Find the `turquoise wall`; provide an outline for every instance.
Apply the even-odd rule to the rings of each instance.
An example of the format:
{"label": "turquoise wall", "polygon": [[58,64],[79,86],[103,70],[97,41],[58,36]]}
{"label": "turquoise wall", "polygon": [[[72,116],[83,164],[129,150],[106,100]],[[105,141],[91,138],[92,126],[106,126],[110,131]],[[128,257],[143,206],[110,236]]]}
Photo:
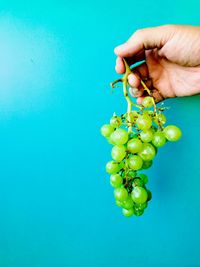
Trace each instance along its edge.
{"label": "turquoise wall", "polygon": [[124,266],[135,267],[200,267],[199,245],[200,237],[199,225],[200,221],[200,170],[199,159],[200,155],[199,132],[200,96],[168,100],[165,104],[171,107],[167,112],[168,121],[181,127],[184,133],[181,142],[170,144],[161,149],[153,167],[148,172],[153,198],[143,217],[124,218],[114,203],[112,189],[109,184],[109,178],[105,171],[105,164],[110,158],[110,148],[99,133],[100,126],[108,121],[113,112],[121,113],[125,111],[126,105],[120,89],[111,94],[108,83],[118,77],[114,70],[115,60],[113,48],[128,38],[131,33],[139,28],[168,23],[193,24],[198,26],[200,2],[196,1],[122,1],[38,1],[2,0],[0,4],[0,267],[7,267],[120,267]]}

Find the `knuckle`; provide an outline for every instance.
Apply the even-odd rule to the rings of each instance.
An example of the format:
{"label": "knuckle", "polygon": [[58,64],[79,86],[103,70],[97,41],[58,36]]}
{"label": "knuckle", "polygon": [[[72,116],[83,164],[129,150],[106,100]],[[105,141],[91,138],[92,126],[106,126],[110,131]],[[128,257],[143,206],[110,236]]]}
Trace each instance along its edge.
{"label": "knuckle", "polygon": [[135,35],[139,36],[143,34],[144,29],[139,29],[135,31],[134,35]]}
{"label": "knuckle", "polygon": [[174,31],[177,27],[177,25],[173,24],[166,24],[162,26],[164,27],[163,28],[167,30],[168,31]]}

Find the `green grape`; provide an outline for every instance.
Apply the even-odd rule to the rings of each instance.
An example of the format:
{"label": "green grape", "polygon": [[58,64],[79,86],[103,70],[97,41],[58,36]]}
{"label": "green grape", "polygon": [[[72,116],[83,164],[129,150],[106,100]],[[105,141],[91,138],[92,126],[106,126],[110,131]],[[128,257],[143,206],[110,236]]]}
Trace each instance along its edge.
{"label": "green grape", "polygon": [[136,204],[142,204],[146,202],[148,197],[147,191],[142,187],[137,186],[135,187],[134,187],[132,192],[131,195],[131,196],[133,200]]}
{"label": "green grape", "polygon": [[137,175],[141,178],[145,185],[146,184],[148,183],[148,179],[147,175],[143,174],[142,174]]}
{"label": "green grape", "polygon": [[111,137],[112,142],[116,145],[121,145],[125,144],[128,140],[129,136],[127,131],[123,129],[119,128],[117,129],[112,133],[110,137]]}
{"label": "green grape", "polygon": [[141,169],[141,168],[143,164],[143,162],[140,156],[136,155],[133,155],[129,157],[127,161],[129,167],[134,170],[138,170]]}
{"label": "green grape", "polygon": [[153,162],[152,160],[150,161],[143,161],[142,169],[148,169],[152,166]]}
{"label": "green grape", "polygon": [[152,142],[154,146],[158,148],[164,146],[166,142],[166,140],[165,136],[162,132],[158,131],[159,132],[156,132],[153,136]]}
{"label": "green grape", "polygon": [[129,177],[134,178],[136,175],[136,171],[132,170],[129,170],[128,175]]}
{"label": "green grape", "polygon": [[177,141],[181,138],[182,134],[181,129],[176,126],[172,125],[168,125],[170,126],[165,127],[164,131],[165,137],[168,139],[166,140],[173,141],[171,142]]}
{"label": "green grape", "polygon": [[134,139],[130,139],[127,144],[127,150],[132,153],[135,154],[133,153],[137,153],[142,150],[143,145],[141,141],[137,138],[132,138]]}
{"label": "green grape", "polygon": [[152,120],[151,120],[150,116],[146,115],[140,115],[136,121],[136,123],[139,129],[143,130],[144,131],[145,131],[151,128],[152,124]]}
{"label": "green grape", "polygon": [[119,170],[119,164],[117,162],[113,161],[109,161],[106,165],[106,171],[110,174],[114,174],[118,172]]}
{"label": "green grape", "polygon": [[118,116],[113,116],[110,120],[110,125],[114,127],[115,128],[116,128],[120,127],[122,123],[122,119]]}
{"label": "green grape", "polygon": [[152,199],[152,195],[151,191],[147,189],[147,194],[148,196],[147,201],[150,201]]}
{"label": "green grape", "polygon": [[141,216],[144,212],[144,210],[136,210],[138,209],[134,210],[134,214],[137,216]]}
{"label": "green grape", "polygon": [[147,141],[147,143],[152,141],[153,137],[153,133],[152,129],[150,129],[146,131],[143,131],[140,133],[140,137],[142,141],[146,143]]}
{"label": "green grape", "polygon": [[127,199],[122,202],[122,207],[126,209],[130,209],[133,208],[134,203],[131,197],[129,196]]}
{"label": "green grape", "polygon": [[126,155],[126,148],[122,145],[115,145],[112,149],[112,150],[111,154],[113,159],[118,162],[122,161]]}
{"label": "green grape", "polygon": [[123,205],[124,204],[120,201],[116,200],[116,204],[118,207],[122,207]]}
{"label": "green grape", "polygon": [[142,101],[142,106],[146,108],[149,108],[153,106],[154,102],[153,98],[149,96],[145,97]]}
{"label": "green grape", "polygon": [[155,116],[154,115],[154,111],[150,110],[148,110],[148,115],[151,117]]}
{"label": "green grape", "polygon": [[159,114],[156,116],[154,120],[155,124],[159,125],[158,124],[164,125],[166,122],[166,116],[165,115],[161,113],[162,114]]}
{"label": "green grape", "polygon": [[150,161],[154,158],[156,154],[156,150],[155,150],[154,146],[149,143],[144,143],[143,146],[142,150],[137,154],[144,160],[142,161]]}
{"label": "green grape", "polygon": [[133,185],[133,187],[137,186],[142,187],[144,186],[144,183],[142,179],[136,178],[135,178],[132,185]]}
{"label": "green grape", "polygon": [[110,176],[110,183],[112,186],[116,188],[121,186],[123,181],[122,177],[118,174],[114,174]]}
{"label": "green grape", "polygon": [[114,145],[116,144],[112,141],[111,137],[107,137],[107,140],[109,144]]}
{"label": "green grape", "polygon": [[132,217],[130,216],[134,215],[134,209],[132,208],[130,209],[122,209],[122,212],[125,217]]}
{"label": "green grape", "polygon": [[116,199],[116,200],[121,201],[123,201],[127,199],[128,197],[128,193],[126,189],[122,187],[123,188],[116,188],[114,191],[114,195]]}
{"label": "green grape", "polygon": [[134,204],[135,211],[136,210],[145,210],[143,209],[147,208],[148,204],[149,203],[145,202],[142,204]]}
{"label": "green grape", "polygon": [[151,110],[143,110],[143,114],[144,116],[148,116],[153,117],[154,116],[154,112]]}
{"label": "green grape", "polygon": [[110,125],[110,124],[106,124],[102,126],[100,132],[101,130],[101,134],[105,137],[108,137],[112,134],[114,130],[113,126]]}

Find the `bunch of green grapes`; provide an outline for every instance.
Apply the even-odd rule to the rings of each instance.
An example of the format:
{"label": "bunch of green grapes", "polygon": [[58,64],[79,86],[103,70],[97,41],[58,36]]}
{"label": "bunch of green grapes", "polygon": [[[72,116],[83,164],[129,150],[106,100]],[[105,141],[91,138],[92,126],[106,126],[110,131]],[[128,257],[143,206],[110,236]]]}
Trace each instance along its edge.
{"label": "bunch of green grapes", "polygon": [[[179,140],[182,134],[180,129],[176,126],[172,125],[165,126],[166,122],[166,116],[162,113],[166,108],[158,108],[149,90],[146,86],[143,81],[141,82],[149,95],[144,98],[141,105],[134,104],[129,97],[127,89],[127,79],[130,69],[126,63],[126,72],[123,78],[116,81],[123,81],[124,95],[128,104],[128,112],[118,117],[115,113],[110,120],[110,124],[106,124],[101,127],[101,134],[107,139],[109,143],[113,145],[111,153],[112,158],[113,159],[106,164],[106,170],[109,175],[110,173],[110,183],[114,188],[114,195],[117,206],[121,207],[123,215],[127,217],[134,215],[138,216],[142,215],[152,197],[151,191],[147,187],[148,179],[147,175],[142,172],[152,166],[155,157],[159,148],[163,147],[168,141],[174,142]],[[131,106],[135,106],[137,109],[133,110]]]}

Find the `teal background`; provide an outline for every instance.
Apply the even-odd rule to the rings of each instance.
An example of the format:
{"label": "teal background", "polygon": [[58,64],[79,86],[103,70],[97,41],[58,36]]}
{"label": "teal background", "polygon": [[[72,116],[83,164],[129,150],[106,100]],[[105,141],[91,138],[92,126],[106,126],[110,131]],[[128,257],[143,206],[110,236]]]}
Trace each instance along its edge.
{"label": "teal background", "polygon": [[124,41],[138,28],[168,23],[193,24],[198,26],[200,2],[196,1],[133,1],[32,1],[8,1],[0,2],[0,267],[7,267],[100,267],[104,266],[171,267],[199,267],[200,215],[200,171],[199,162],[200,96],[168,100],[165,104],[172,107],[167,112],[168,121],[181,127],[184,133],[181,142],[170,144],[161,149],[149,174],[149,186],[153,193],[153,199],[143,217],[127,219],[123,217],[114,202],[112,189],[109,184],[109,178],[105,171],[105,164],[110,158],[110,147],[99,134],[99,127],[108,121],[114,111],[121,114],[127,108],[119,88],[112,95],[108,83],[117,77],[114,68],[115,62],[114,47]]}

